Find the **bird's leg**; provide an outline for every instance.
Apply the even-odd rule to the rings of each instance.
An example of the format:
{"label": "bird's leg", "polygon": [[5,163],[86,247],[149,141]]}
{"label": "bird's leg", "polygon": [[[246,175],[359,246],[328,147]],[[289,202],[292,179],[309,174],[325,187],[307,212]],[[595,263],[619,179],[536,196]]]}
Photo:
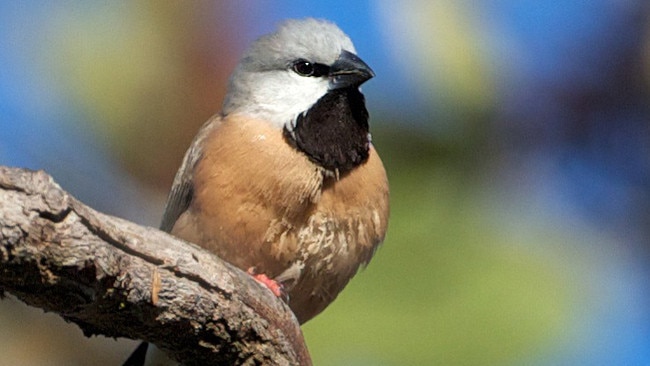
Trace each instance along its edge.
{"label": "bird's leg", "polygon": [[246,272],[253,277],[256,281],[262,284],[268,288],[276,297],[284,298],[288,298],[288,296],[285,292],[282,284],[270,278],[265,274],[262,273],[258,274],[255,273],[255,267],[250,267]]}

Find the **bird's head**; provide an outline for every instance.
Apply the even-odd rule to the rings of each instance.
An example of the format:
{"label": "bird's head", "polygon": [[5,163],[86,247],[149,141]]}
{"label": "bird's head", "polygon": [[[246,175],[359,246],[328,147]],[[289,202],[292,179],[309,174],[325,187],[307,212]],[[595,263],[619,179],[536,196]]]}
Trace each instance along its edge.
{"label": "bird's head", "polygon": [[307,112],[317,101],[330,92],[347,88],[357,89],[364,82],[375,75],[368,65],[356,56],[354,46],[350,38],[331,22],[309,18],[301,20],[289,20],[280,25],[276,32],[262,37],[253,43],[244,55],[231,77],[228,91],[223,108],[223,114],[242,113],[268,121],[279,128],[294,131],[297,117]]}

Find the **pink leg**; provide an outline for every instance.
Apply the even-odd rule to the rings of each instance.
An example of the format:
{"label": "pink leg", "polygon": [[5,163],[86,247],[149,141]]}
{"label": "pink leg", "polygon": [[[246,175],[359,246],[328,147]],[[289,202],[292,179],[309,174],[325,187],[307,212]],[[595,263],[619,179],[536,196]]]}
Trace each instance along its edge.
{"label": "pink leg", "polygon": [[255,270],[253,266],[247,270],[247,273],[251,275],[255,280],[264,285],[277,297],[283,297],[283,292],[282,285],[270,278],[264,274],[255,274]]}

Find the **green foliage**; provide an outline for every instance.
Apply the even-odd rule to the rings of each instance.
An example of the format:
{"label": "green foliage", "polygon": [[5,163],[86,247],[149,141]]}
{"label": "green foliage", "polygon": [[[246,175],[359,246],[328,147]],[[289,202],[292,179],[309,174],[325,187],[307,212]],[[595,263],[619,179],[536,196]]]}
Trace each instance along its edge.
{"label": "green foliage", "polygon": [[390,177],[391,189],[391,220],[387,238],[368,268],[358,275],[328,310],[304,326],[305,335],[316,365],[469,365],[512,364],[519,360],[529,360],[557,342],[572,305],[570,295],[571,287],[564,279],[564,275],[545,255],[530,250],[532,243],[524,245],[500,228],[495,217],[502,214],[488,203],[479,174],[470,172],[463,152],[442,148],[411,138],[405,139],[396,134],[380,136],[378,144]]}

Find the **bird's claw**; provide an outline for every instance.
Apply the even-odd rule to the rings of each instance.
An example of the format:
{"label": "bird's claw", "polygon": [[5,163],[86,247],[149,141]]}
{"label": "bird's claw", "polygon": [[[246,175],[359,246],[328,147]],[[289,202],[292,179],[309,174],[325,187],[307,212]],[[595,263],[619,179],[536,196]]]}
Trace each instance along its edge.
{"label": "bird's claw", "polygon": [[258,274],[255,273],[255,269],[256,268],[252,267],[247,270],[248,274],[252,276],[255,280],[263,285],[269,289],[275,296],[284,299],[282,300],[288,301],[289,296],[284,289],[284,286],[280,283],[270,278],[265,274],[262,273]]}

